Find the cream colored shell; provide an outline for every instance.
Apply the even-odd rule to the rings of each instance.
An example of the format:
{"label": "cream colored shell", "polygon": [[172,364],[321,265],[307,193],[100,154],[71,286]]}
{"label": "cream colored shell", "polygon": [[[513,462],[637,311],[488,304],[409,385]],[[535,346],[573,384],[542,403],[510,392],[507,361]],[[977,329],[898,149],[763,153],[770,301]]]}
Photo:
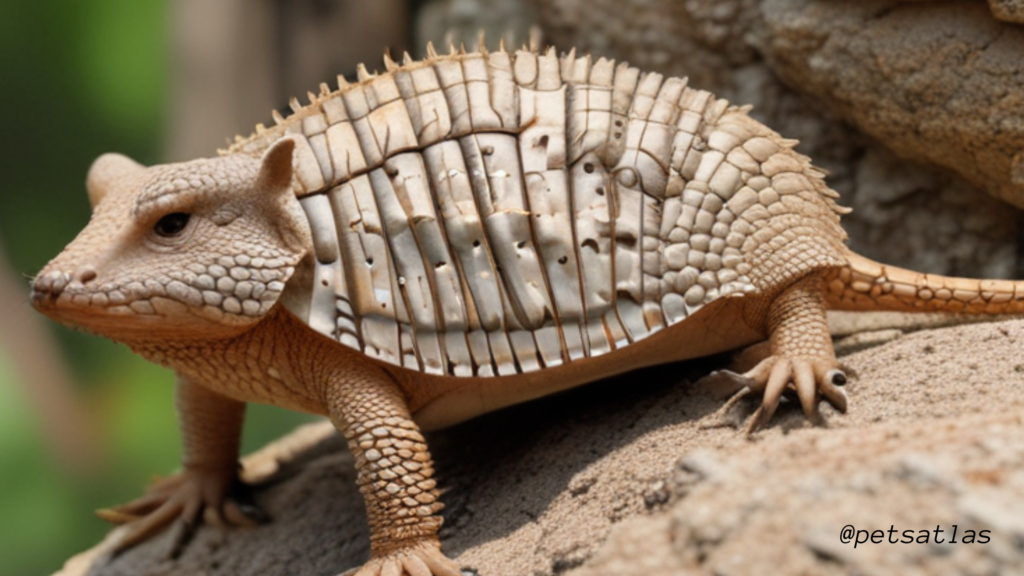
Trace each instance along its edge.
{"label": "cream colored shell", "polygon": [[326,86],[303,107],[293,100],[293,114],[222,152],[257,155],[287,134],[296,139],[295,188],[313,231],[313,269],[296,277],[308,279],[303,304],[291,308],[316,331],[382,361],[433,374],[488,376],[526,372],[615,351],[681,321],[714,299],[754,292],[747,255],[759,244],[754,234],[769,215],[786,208],[786,195],[830,192],[807,178],[808,160],[790,150],[792,144],[711,93],[687,87],[686,81],[646,72],[607,60],[527,51],[457,54],[397,66],[386,59],[387,73],[369,76],[361,67],[359,83],[331,92]]}

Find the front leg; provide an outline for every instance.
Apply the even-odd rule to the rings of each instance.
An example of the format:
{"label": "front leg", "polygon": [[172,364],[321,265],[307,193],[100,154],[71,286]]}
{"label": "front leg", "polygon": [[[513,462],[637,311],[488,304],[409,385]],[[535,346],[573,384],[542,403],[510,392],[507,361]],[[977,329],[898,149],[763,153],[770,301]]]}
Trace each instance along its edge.
{"label": "front leg", "polygon": [[120,552],[154,535],[173,522],[179,522],[178,534],[171,553],[176,554],[195,528],[201,515],[209,525],[254,525],[262,519],[262,514],[243,497],[239,476],[238,452],[245,409],[245,403],[223,397],[179,374],[176,384],[176,405],[183,442],[182,472],[158,481],[140,498],[127,504],[98,512],[101,517],[116,524],[129,523],[129,529],[117,545],[116,551]]}
{"label": "front leg", "polygon": [[842,413],[846,411],[846,395],[837,387],[846,383],[846,375],[839,369],[827,323],[825,301],[825,286],[821,275],[815,273],[798,280],[773,299],[768,308],[767,326],[769,334],[770,355],[750,370],[741,375],[723,371],[711,377],[723,377],[740,385],[742,389],[726,403],[720,412],[724,414],[738,400],[752,393],[763,393],[762,403],[749,422],[747,432],[751,434],[766,424],[774,413],[784,391],[791,386],[795,388],[805,414],[813,423],[822,423],[823,419],[818,411],[818,403],[822,397]]}
{"label": "front leg", "polygon": [[458,567],[441,553],[437,534],[443,519],[436,514],[442,509],[433,474],[433,463],[424,439],[409,413],[404,396],[392,377],[380,368],[350,365],[330,383],[326,396],[330,418],[346,438],[355,460],[358,486],[365,500],[371,539],[371,559],[366,565],[345,573],[360,576],[409,574],[415,576],[462,576]]}

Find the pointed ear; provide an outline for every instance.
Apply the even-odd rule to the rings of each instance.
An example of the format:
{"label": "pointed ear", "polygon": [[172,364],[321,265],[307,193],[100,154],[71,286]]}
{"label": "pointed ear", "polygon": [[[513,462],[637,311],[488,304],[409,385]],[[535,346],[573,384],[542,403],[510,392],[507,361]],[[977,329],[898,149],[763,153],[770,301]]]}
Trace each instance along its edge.
{"label": "pointed ear", "polygon": [[106,153],[93,162],[87,176],[86,185],[91,206],[94,210],[114,183],[123,178],[146,168],[145,167],[124,155],[113,153]]}
{"label": "pointed ear", "polygon": [[293,138],[285,137],[274,143],[264,154],[261,161],[261,167],[257,179],[257,188],[273,192],[279,192],[284,189],[291,189],[293,173],[293,155],[295,144]]}

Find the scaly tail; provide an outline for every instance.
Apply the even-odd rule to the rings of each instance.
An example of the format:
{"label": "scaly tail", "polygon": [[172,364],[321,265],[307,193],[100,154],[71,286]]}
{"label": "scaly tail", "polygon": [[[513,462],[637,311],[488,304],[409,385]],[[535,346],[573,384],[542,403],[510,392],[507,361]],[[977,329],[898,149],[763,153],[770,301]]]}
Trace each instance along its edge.
{"label": "scaly tail", "polygon": [[827,306],[834,310],[865,311],[893,311],[962,312],[978,314],[1013,314],[1024,313],[1024,281],[966,279],[919,273],[875,262],[848,251],[848,266],[838,269],[827,276]]}

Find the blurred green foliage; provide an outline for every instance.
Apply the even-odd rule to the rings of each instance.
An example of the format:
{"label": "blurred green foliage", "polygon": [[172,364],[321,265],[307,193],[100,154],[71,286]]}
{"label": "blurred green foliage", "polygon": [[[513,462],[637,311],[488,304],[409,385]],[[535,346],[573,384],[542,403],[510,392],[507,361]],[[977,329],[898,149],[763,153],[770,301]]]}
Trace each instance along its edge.
{"label": "blurred green foliage", "polygon": [[[83,181],[91,161],[101,153],[117,150],[147,164],[159,162],[167,89],[167,2],[122,0],[18,2],[0,2],[0,109],[5,110],[3,137],[0,141],[0,240],[16,273],[34,274],[85,226],[89,212]],[[42,440],[40,425],[23,391],[32,382],[20,382],[0,349],[0,576],[47,574],[58,569],[67,558],[97,542],[109,528],[91,513],[94,509],[126,501],[141,494],[153,473],[170,473],[180,455],[172,397],[172,374],[137,358],[124,347],[52,325],[81,390],[76,390],[100,425],[105,459],[95,474],[78,478],[60,467]],[[292,428],[307,417],[265,407],[251,407],[244,445],[247,452]]]}

